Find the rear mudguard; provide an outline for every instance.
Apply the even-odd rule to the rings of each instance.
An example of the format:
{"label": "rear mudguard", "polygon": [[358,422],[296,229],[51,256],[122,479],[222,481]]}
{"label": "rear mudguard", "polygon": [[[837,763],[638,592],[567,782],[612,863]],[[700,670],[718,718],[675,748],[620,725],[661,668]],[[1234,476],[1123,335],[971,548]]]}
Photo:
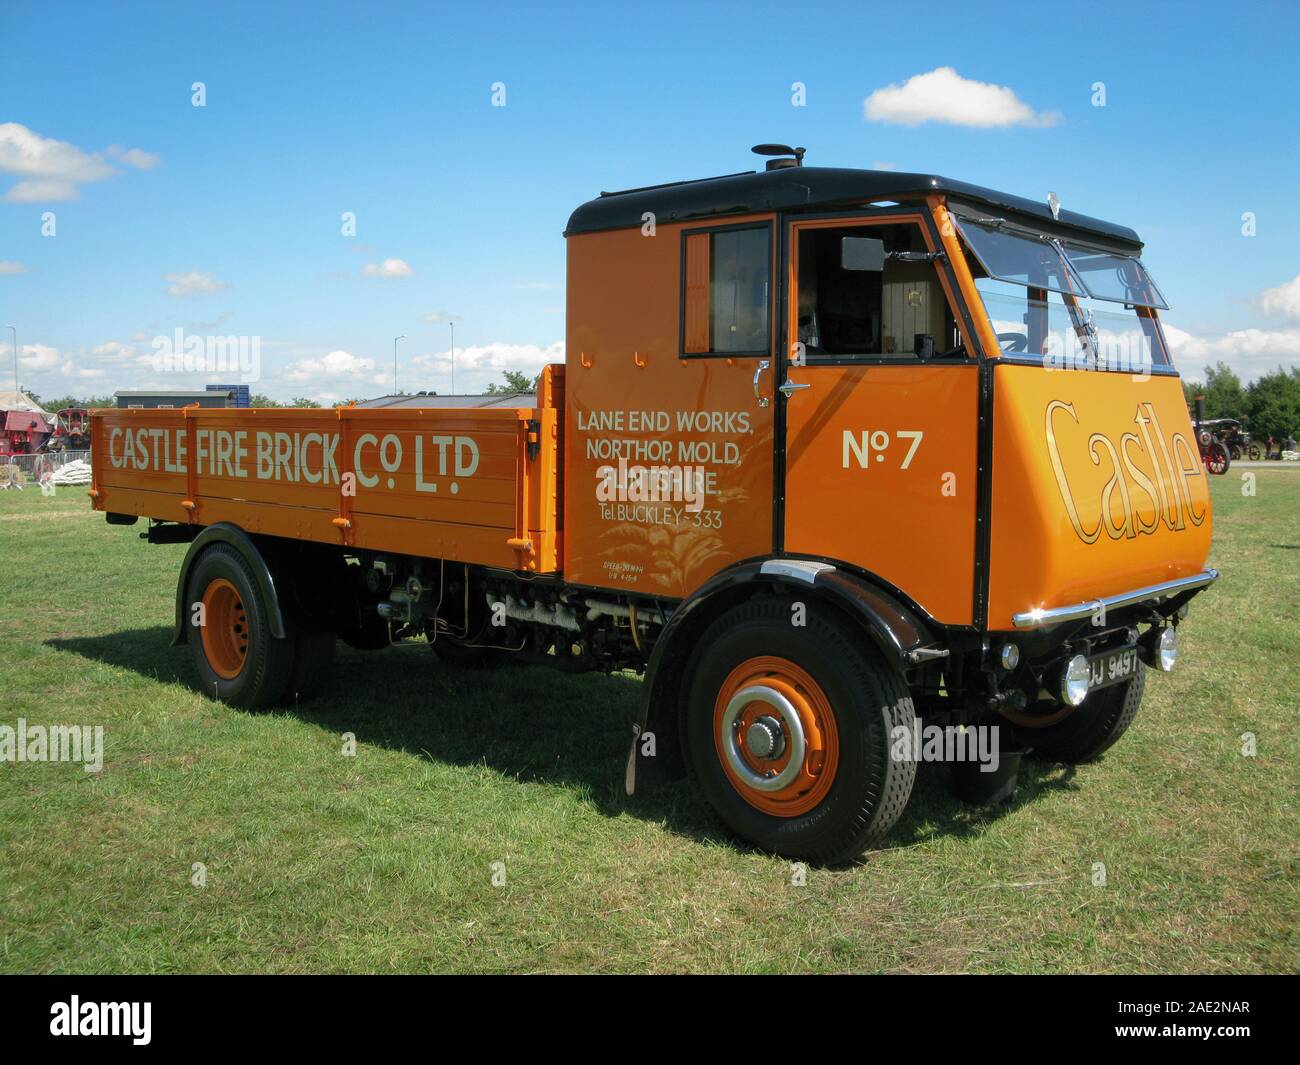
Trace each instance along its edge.
{"label": "rear mudguard", "polygon": [[627,765],[625,788],[632,795],[639,779],[644,785],[680,775],[684,769],[678,738],[677,716],[682,700],[685,667],[693,649],[708,625],[723,611],[757,594],[774,592],[807,601],[809,610],[830,607],[858,625],[889,662],[903,670],[948,654],[934,642],[938,626],[888,592],[863,577],[825,562],[785,558],[773,558],[743,562],[716,575],[675,609],[655,643],[647,669],[641,719],[633,726],[633,741]]}
{"label": "rear mudguard", "polygon": [[189,608],[184,598],[191,568],[204,549],[215,543],[227,544],[237,550],[248,565],[268,605],[270,631],[274,638],[283,639],[287,634],[272,570],[252,538],[238,526],[228,523],[217,523],[203,529],[193,541],[183,561],[177,585],[175,623],[172,647],[187,642]]}

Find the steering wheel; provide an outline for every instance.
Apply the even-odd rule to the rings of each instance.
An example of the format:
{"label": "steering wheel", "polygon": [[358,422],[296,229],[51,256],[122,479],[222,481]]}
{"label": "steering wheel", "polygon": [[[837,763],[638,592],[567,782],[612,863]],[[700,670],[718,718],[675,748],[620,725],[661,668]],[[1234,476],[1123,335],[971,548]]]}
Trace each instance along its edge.
{"label": "steering wheel", "polygon": [[1027,335],[1018,332],[1005,332],[995,334],[1004,353],[1014,353],[1027,352]]}

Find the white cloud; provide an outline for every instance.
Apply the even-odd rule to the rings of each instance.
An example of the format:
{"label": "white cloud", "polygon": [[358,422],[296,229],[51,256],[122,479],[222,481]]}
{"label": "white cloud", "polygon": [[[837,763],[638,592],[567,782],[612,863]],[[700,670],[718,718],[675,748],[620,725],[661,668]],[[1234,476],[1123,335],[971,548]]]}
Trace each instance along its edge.
{"label": "white cloud", "polygon": [[105,154],[112,159],[139,170],[150,170],[161,163],[161,157],[137,148],[125,148],[119,145],[113,145],[106,149]]}
{"label": "white cloud", "polygon": [[1192,334],[1165,322],[1163,328],[1176,364],[1185,377],[1202,377],[1207,366],[1223,360],[1245,382],[1277,368],[1278,363],[1294,365],[1300,362],[1300,328],[1273,330],[1250,328],[1232,331],[1218,336],[1203,337]]}
{"label": "white cloud", "polygon": [[82,379],[96,379],[104,377],[105,373],[104,369],[79,367],[69,358],[62,363],[61,371],[64,376],[70,376]]}
{"label": "white cloud", "polygon": [[[23,344],[19,346],[18,357],[20,369],[39,373],[58,367],[63,361],[56,348],[41,344]],[[12,344],[6,343],[0,346],[0,357],[12,368]]]}
{"label": "white cloud", "polygon": [[[465,347],[456,346],[456,391],[461,394],[485,390],[489,384],[500,384],[503,372],[510,368],[535,378],[547,363],[564,363],[564,340],[543,346],[532,343],[507,343],[497,342]],[[410,390],[432,389],[438,392],[451,390],[451,349],[443,351],[432,351],[414,357],[403,375],[402,387]],[[394,376],[376,377],[376,384],[392,383]]]}
{"label": "white cloud", "polygon": [[76,184],[68,181],[46,180],[24,180],[14,184],[4,196],[5,201],[17,203],[32,203],[74,201],[79,200],[79,190]]}
{"label": "white cloud", "polygon": [[0,260],[0,276],[7,275],[14,275],[26,273],[28,269],[26,265],[18,261],[8,260]]}
{"label": "white cloud", "polygon": [[333,379],[359,379],[375,370],[375,362],[371,358],[355,356],[345,350],[335,350],[318,359],[303,359],[292,364],[284,370],[282,375],[286,381],[297,383]]}
{"label": "white cloud", "polygon": [[1300,276],[1275,287],[1265,290],[1255,299],[1262,313],[1300,322]]}
{"label": "white cloud", "polygon": [[[67,378],[92,379],[104,377],[104,369],[80,366],[70,353],[62,353],[55,347],[43,344],[22,344],[19,348],[19,367],[25,389],[31,387],[31,379],[48,382],[54,374]],[[8,344],[0,344],[0,359],[12,366],[12,347]],[[39,387],[50,387],[46,384]]]}
{"label": "white cloud", "polygon": [[[136,350],[133,345],[115,341],[111,341],[96,346],[91,349],[91,354],[98,357],[112,359],[124,359],[133,356]],[[149,361],[153,361],[151,355]]]}
{"label": "white cloud", "polygon": [[874,91],[864,102],[865,118],[870,121],[916,126],[931,121],[980,128],[1016,126],[1042,127],[1055,125],[1061,119],[1057,112],[1038,112],[1020,100],[1011,88],[964,78],[951,67],[941,67],[932,71],[914,76],[901,85],[893,84]]}
{"label": "white cloud", "polygon": [[119,172],[104,156],[137,169],[150,169],[161,161],[159,157],[139,149],[114,145],[102,153],[85,151],[68,142],[42,136],[19,122],[0,123],[0,172],[16,175],[20,180],[8,190],[3,199],[11,202],[74,201],[79,195],[78,185],[103,180]]}
{"label": "white cloud", "polygon": [[399,258],[388,258],[379,263],[368,263],[363,266],[361,272],[362,276],[389,279],[402,278],[411,276],[414,272],[410,266],[403,260]]}
{"label": "white cloud", "polygon": [[[564,361],[564,341],[558,341],[545,347],[533,344],[511,344],[499,342],[463,347],[458,346],[456,350],[456,366],[458,371],[462,369],[478,369],[493,370],[539,368],[551,362]],[[432,369],[451,368],[451,353],[449,349],[441,352],[419,355],[411,360],[412,364]]]}
{"label": "white cloud", "polygon": [[0,170],[26,177],[55,178],[78,182],[94,182],[110,176],[114,171],[98,153],[87,153],[67,142],[43,137],[19,123],[9,122],[0,124]]}
{"label": "white cloud", "polygon": [[163,275],[165,280],[173,283],[166,289],[169,295],[180,298],[211,294],[229,287],[228,283],[215,281],[210,272],[191,271],[186,273],[175,273]]}

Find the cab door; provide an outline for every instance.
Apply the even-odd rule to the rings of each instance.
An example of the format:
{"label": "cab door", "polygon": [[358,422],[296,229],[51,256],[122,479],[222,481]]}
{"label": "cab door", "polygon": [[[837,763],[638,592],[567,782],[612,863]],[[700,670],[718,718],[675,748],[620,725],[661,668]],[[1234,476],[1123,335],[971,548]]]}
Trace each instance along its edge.
{"label": "cab door", "polygon": [[772,553],[775,405],[771,403],[773,353],[782,346],[777,327],[778,231],[774,214],[729,217],[720,223],[660,224],[652,234],[633,228],[581,234],[568,238],[567,366],[564,377],[564,572],[568,582],[684,599],[728,565]]}
{"label": "cab door", "polygon": [[784,552],[850,565],[895,588],[939,622],[958,626],[974,623],[980,373],[973,341],[965,336],[942,264],[933,258],[939,244],[928,218],[919,213],[900,213],[787,221],[787,352],[777,367],[778,417],[783,428],[784,488],[782,531]]}

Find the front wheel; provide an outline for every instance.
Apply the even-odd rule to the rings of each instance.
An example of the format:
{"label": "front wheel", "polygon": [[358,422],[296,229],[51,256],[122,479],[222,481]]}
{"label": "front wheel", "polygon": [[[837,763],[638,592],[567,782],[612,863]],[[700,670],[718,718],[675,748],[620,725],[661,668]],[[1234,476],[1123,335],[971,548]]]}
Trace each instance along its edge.
{"label": "front wheel", "polygon": [[894,730],[911,728],[915,715],[905,681],[865,640],[865,636],[828,611],[810,607],[798,626],[794,602],[761,598],[732,608],[709,627],[694,651],[687,670],[680,734],[691,778],[704,799],[733,832],[767,850],[792,858],[832,864],[853,858],[882,838],[902,814],[913,787],[915,763],[890,757]]}

